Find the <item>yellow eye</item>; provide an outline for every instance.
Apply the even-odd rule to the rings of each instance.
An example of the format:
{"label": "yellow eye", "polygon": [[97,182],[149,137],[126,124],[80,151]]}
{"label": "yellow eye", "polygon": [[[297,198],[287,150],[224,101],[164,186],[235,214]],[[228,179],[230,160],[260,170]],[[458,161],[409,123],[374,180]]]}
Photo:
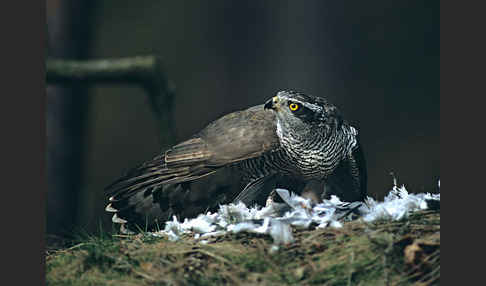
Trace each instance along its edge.
{"label": "yellow eye", "polygon": [[298,104],[294,103],[290,103],[289,107],[291,111],[296,111],[298,110],[300,106]]}

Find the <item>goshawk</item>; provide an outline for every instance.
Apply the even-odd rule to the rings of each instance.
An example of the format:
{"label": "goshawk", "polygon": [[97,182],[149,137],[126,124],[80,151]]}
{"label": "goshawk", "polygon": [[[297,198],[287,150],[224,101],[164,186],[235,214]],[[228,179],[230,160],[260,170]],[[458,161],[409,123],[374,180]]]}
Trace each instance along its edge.
{"label": "goshawk", "polygon": [[130,228],[134,225],[151,228],[177,214],[180,218],[191,217],[206,210],[214,210],[220,204],[239,201],[249,204],[255,203],[263,204],[274,188],[284,188],[318,201],[333,194],[346,201],[363,201],[366,195],[367,178],[365,161],[357,130],[342,118],[337,108],[322,97],[316,97],[293,91],[281,91],[264,104],[228,114],[216,120],[186,141],[176,145],[150,160],[133,169],[106,188],[110,193],[106,211],[114,213],[112,220]]}

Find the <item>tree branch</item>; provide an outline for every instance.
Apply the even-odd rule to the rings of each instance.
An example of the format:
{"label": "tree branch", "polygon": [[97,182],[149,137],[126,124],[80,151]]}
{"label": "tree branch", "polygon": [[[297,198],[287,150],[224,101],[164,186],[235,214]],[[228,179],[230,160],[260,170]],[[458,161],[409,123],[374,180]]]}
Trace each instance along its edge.
{"label": "tree branch", "polygon": [[48,84],[69,85],[73,83],[98,84],[137,84],[144,88],[148,95],[152,110],[156,115],[159,125],[159,134],[162,145],[169,145],[174,143],[174,136],[172,110],[174,93],[172,88],[169,86],[168,81],[162,68],[161,60],[156,56],[138,56],[127,58],[91,60],[82,61],[55,59],[47,59],[46,64],[46,80]]}

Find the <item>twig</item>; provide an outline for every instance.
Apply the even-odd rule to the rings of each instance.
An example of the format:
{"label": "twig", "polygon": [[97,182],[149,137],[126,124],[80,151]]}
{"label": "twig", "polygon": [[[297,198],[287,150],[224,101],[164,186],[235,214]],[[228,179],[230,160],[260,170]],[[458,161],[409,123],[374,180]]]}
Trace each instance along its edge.
{"label": "twig", "polygon": [[235,265],[228,260],[223,257],[213,253],[206,250],[200,249],[196,249],[195,251],[208,256],[215,258],[215,259],[227,264],[230,266],[234,266]]}
{"label": "twig", "polygon": [[157,280],[156,279],[147,274],[132,268],[131,271],[133,271],[135,274],[140,276],[144,278],[153,282]]}
{"label": "twig", "polygon": [[63,253],[71,251],[69,250],[73,250],[75,249],[83,246],[88,244],[90,243],[80,243],[78,244],[77,244],[71,247],[64,249],[62,249],[54,250],[53,253]]}

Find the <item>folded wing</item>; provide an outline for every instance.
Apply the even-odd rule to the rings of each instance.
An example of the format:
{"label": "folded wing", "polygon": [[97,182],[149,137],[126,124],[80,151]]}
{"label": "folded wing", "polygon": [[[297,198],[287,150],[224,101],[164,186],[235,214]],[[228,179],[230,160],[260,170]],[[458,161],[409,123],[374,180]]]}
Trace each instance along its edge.
{"label": "folded wing", "polygon": [[106,188],[110,193],[110,201],[117,201],[129,197],[142,190],[166,184],[173,184],[191,181],[209,175],[226,166],[240,162],[244,160],[257,157],[265,153],[278,149],[279,144],[276,132],[274,116],[272,112],[264,110],[263,105],[259,105],[245,110],[231,113],[213,122],[190,139],[174,146],[162,154],[148,161],[133,169]]}

